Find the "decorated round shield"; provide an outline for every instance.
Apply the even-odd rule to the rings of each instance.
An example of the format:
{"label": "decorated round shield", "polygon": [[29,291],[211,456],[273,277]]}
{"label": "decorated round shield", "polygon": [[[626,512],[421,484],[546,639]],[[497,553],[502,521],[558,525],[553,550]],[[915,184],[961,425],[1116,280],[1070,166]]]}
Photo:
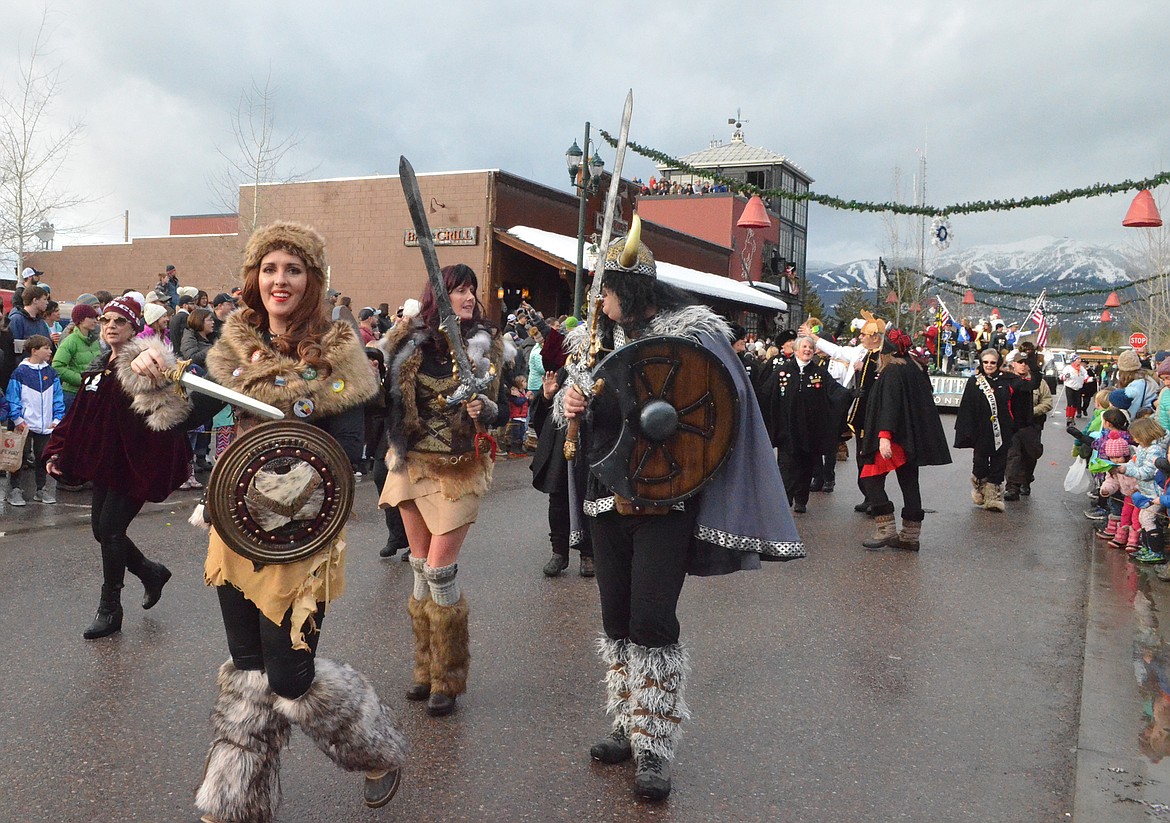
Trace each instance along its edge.
{"label": "decorated round shield", "polygon": [[213,527],[229,547],[241,555],[260,564],[280,564],[298,561],[324,548],[339,536],[351,510],[354,497],[354,478],[349,458],[336,440],[316,426],[292,421],[278,421],[259,424],[243,433],[220,455],[209,479],[207,501]]}
{"label": "decorated round shield", "polygon": [[689,338],[659,336],[642,338],[611,353],[595,368],[594,377],[605,382],[594,399],[589,462],[594,474],[615,493],[639,505],[670,505],[694,495],[724,465],[738,428],[739,397],[729,371],[715,354]]}

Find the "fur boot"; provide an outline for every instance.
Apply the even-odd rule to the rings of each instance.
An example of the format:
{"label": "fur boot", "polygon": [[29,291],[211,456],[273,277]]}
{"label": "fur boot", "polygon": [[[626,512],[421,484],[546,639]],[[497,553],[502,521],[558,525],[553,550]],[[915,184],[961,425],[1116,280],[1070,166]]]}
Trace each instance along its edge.
{"label": "fur boot", "polygon": [[984,504],[983,508],[988,511],[1003,512],[1007,509],[1004,504],[1004,493],[1002,484],[993,484],[988,482],[984,484]]}
{"label": "fur boot", "polygon": [[893,512],[878,514],[874,517],[875,523],[875,533],[870,539],[863,541],[862,545],[868,549],[877,549],[896,546],[898,541],[898,532],[897,525]]}
{"label": "fur boot", "polygon": [[919,545],[922,523],[922,519],[912,520],[903,515],[902,526],[897,538],[897,547],[904,550],[915,551],[919,551]]}
{"label": "fur boot", "polygon": [[630,642],[628,646],[631,719],[630,739],[635,758],[635,787],[640,796],[659,801],[667,796],[671,788],[671,764],[681,732],[681,723],[691,716],[684,698],[685,679],[689,670],[689,659],[685,649],[680,643],[651,649]]}
{"label": "fur boot", "polygon": [[465,596],[461,595],[455,605],[443,606],[435,603],[433,599],[425,601],[423,605],[431,629],[430,661],[430,683],[432,695],[436,693],[453,698],[463,693],[466,689],[470,660],[468,622],[469,611]]}
{"label": "fur boot", "polygon": [[208,816],[222,823],[269,823],[274,817],[281,801],[279,777],[280,753],[289,740],[290,728],[288,721],[273,709],[274,694],[269,687],[266,675],[261,671],[241,671],[229,660],[221,666],[218,677],[219,695],[211,715],[212,726],[215,737],[208,754],[202,779],[196,795],[196,806]]}
{"label": "fur boot", "polygon": [[295,699],[276,697],[273,704],[276,711],[301,727],[320,749],[339,766],[347,771],[382,772],[399,769],[405,761],[407,746],[405,738],[395,726],[390,711],[380,700],[368,680],[350,666],[322,658],[316,658],[314,681],[305,694]]}
{"label": "fur boot", "polygon": [[971,480],[972,488],[971,497],[974,505],[979,506],[984,506],[985,502],[985,491],[986,481],[972,475]]}
{"label": "fur boot", "polygon": [[412,595],[408,598],[408,612],[411,618],[414,641],[415,662],[413,672],[413,684],[407,692],[407,698],[413,700],[423,700],[429,697],[431,689],[431,630],[425,607],[429,599],[421,600]]}
{"label": "fur boot", "polygon": [[606,686],[606,712],[613,717],[611,732],[602,740],[590,748],[590,754],[593,759],[610,764],[624,762],[632,756],[630,737],[631,722],[630,685],[628,674],[628,640],[603,636],[597,640],[598,651],[607,668],[604,681]]}

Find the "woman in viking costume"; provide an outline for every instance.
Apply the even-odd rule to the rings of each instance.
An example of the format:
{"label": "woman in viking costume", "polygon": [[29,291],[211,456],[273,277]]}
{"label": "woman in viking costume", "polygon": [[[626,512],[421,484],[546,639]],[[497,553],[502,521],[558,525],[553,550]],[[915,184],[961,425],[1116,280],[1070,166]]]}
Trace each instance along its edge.
{"label": "woman in viking costume", "polygon": [[1004,512],[1004,480],[1008,456],[1015,433],[1020,428],[1031,425],[1032,417],[1031,390],[1016,375],[1001,371],[1002,359],[999,350],[987,348],[979,353],[979,371],[968,380],[957,413],[955,431],[955,448],[973,448],[973,465],[971,478],[973,503],[989,511]]}
{"label": "woman in viking costume", "polygon": [[[280,801],[279,760],[294,722],[343,770],[365,772],[363,799],[370,808],[385,805],[397,791],[406,743],[367,679],[351,667],[315,656],[327,604],[344,592],[345,541],[342,536],[302,560],[265,566],[239,554],[212,528],[204,580],[217,589],[231,657],[218,672],[219,697],[212,713],[214,739],[195,801],[208,823],[266,823],[273,819]],[[208,375],[218,383],[290,413],[332,436],[355,464],[361,458],[365,402],[377,392],[376,381],[359,340],[348,323],[331,322],[324,303],[325,277],[324,241],[314,229],[290,223],[275,223],[257,230],[246,247],[240,308],[226,319],[220,338],[207,355]],[[135,403],[158,405],[157,415],[190,411],[162,374],[175,360],[159,346],[146,349],[132,364],[140,383]],[[224,404],[198,397],[196,414],[208,417]],[[258,422],[240,410],[236,418],[241,433]]]}
{"label": "woman in viking costume", "polygon": [[[615,440],[611,422],[589,405],[577,382],[570,381],[554,401],[553,417],[563,426],[568,418],[581,417],[590,448],[591,470],[584,493],[584,510],[592,536],[604,627],[598,650],[606,667],[607,710],[613,717],[611,732],[589,750],[593,759],[610,764],[635,759],[635,791],[644,798],[662,800],[671,790],[671,764],[683,722],[689,715],[684,695],[689,662],[675,609],[686,574],[713,575],[760,568],[760,557],[782,560],[805,556],[788,506],[755,507],[746,501],[785,499],[784,488],[752,388],[730,345],[730,326],[705,306],[694,305],[686,294],[657,280],[653,255],[640,241],[640,219],[635,215],[629,235],[610,244],[605,253],[600,306],[595,325],[581,325],[568,336],[569,355],[585,363],[592,332],[602,351],[615,350],[641,339],[653,337],[686,338],[712,353],[727,370],[739,402],[732,405],[735,431],[728,456],[694,496],[670,507],[636,507],[614,493],[597,471],[596,457]],[[631,391],[632,387],[606,385],[602,398]]]}
{"label": "woman in viking costume", "polygon": [[131,409],[131,400],[120,379],[141,349],[135,335],[143,326],[140,304],[130,297],[112,299],[98,319],[102,338],[111,349],[83,372],[80,390],[69,412],[53,432],[44,452],[47,470],[56,477],[68,477],[73,482],[92,481],[94,487],[91,509],[92,532],[101,547],[103,580],[98,610],[92,623],[82,634],[89,641],[120,631],[123,620],[121,596],[126,570],[140,578],[144,587],[143,609],[153,608],[172,574],[164,565],[147,559],[126,532],[146,501],[162,502],[185,481],[191,453],[184,428],[173,424],[159,429],[149,427],[145,417]]}
{"label": "woman in viking costume", "polygon": [[457,579],[459,552],[492,479],[495,442],[483,431],[507,421],[500,419],[499,378],[504,342],[486,323],[477,294],[478,282],[473,269],[461,264],[442,268],[443,279],[463,334],[463,347],[479,376],[498,375],[486,392],[465,403],[449,405],[444,397],[454,392],[460,381],[448,341],[440,329],[439,308],[429,279],[423,292],[419,315],[397,325],[381,342],[388,366],[387,389],[388,474],[380,499],[382,506],[398,506],[409,541],[414,583],[408,605],[415,641],[413,684],[406,693],[408,700],[427,701],[427,714],[440,717],[454,711],[457,696],[465,691],[469,667],[468,606]]}
{"label": "woman in viking costume", "polygon": [[[919,479],[920,466],[949,464],[951,460],[938,412],[934,404],[931,384],[923,366],[909,355],[912,340],[902,331],[889,328],[880,350],[880,362],[866,409],[863,432],[858,444],[858,455],[861,466],[859,482],[876,522],[876,534],[862,543],[868,550],[889,547],[917,551],[924,514]],[[899,533],[894,516],[894,505],[885,491],[886,476],[893,471],[903,496],[903,529]]]}

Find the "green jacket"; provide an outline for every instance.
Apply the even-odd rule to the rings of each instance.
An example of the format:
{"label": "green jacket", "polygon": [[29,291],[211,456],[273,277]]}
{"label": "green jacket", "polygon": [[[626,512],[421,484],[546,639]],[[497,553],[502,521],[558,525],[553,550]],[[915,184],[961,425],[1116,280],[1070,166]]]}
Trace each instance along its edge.
{"label": "green jacket", "polygon": [[62,340],[54,356],[52,363],[60,378],[63,391],[76,394],[81,388],[81,375],[101,353],[99,342],[95,340],[91,342],[80,330],[76,329]]}

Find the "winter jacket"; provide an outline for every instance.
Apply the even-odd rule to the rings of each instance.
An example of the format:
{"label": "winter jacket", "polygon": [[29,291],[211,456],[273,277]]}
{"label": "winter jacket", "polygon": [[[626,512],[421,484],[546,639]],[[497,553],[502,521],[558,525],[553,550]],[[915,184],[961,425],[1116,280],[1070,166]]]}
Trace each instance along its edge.
{"label": "winter jacket", "polygon": [[[9,313],[9,329],[15,341],[24,341],[33,335],[39,334],[49,338],[52,332],[43,317],[32,318],[23,307],[16,307]],[[18,358],[23,360],[26,355],[22,352],[17,352]]]}
{"label": "winter jacket", "polygon": [[95,359],[101,356],[100,344],[96,339],[90,340],[87,334],[76,329],[63,339],[53,358],[52,364],[61,381],[63,391],[75,394],[80,390],[82,379],[81,375]]}
{"label": "winter jacket", "polygon": [[9,383],[6,395],[9,419],[15,424],[26,423],[31,431],[38,434],[48,434],[64,418],[65,410],[61,382],[56,372],[48,363],[34,364],[25,361],[16,368]]}
{"label": "winter jacket", "polygon": [[212,345],[212,341],[205,338],[197,332],[188,329],[182,338],[181,357],[191,361],[202,368],[206,368],[206,356]]}
{"label": "winter jacket", "polygon": [[1156,470],[1155,461],[1159,458],[1164,458],[1167,454],[1167,440],[1164,438],[1148,446],[1138,446],[1135,457],[1125,465],[1125,474],[1138,480],[1138,492],[1148,498],[1157,499],[1160,493],[1154,481]]}

